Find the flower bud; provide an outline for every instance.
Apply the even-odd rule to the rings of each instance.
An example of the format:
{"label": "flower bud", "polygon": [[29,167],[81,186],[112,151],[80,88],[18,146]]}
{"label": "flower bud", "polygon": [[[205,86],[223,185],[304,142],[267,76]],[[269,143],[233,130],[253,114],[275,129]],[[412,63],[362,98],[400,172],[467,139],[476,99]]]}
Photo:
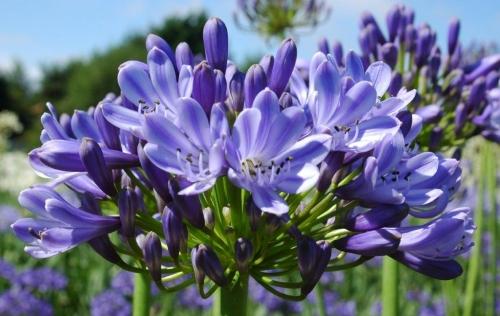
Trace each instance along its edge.
{"label": "flower bud", "polygon": [[459,103],[455,110],[454,129],[454,130],[456,134],[460,134],[460,133],[462,129],[465,124],[467,118],[467,114],[466,107],[463,103]]}
{"label": "flower bud", "polygon": [[432,104],[419,108],[416,112],[416,114],[420,116],[422,119],[424,123],[431,123],[436,122],[441,118],[442,114],[442,110],[440,106],[436,104]]}
{"label": "flower bud", "polygon": [[215,101],[216,93],[216,75],[211,66],[207,62],[202,62],[195,67],[193,73],[193,87],[192,96],[195,100],[199,102],[204,109],[207,114],[209,114],[213,105]]}
{"label": "flower bud", "polygon": [[227,86],[225,76],[223,72],[217,69],[215,71],[215,103],[222,102],[226,101]]}
{"label": "flower bud", "polygon": [[410,52],[414,52],[416,48],[416,45],[418,34],[417,30],[415,29],[413,25],[407,25],[404,34],[405,46],[407,51]]}
{"label": "flower bud", "polygon": [[111,170],[106,164],[103,153],[97,142],[89,138],[83,138],[80,147],[80,153],[79,151],[80,158],[86,170],[88,175],[104,193],[110,196],[116,195],[116,190],[114,186],[113,176]]}
{"label": "flower bud", "polygon": [[499,82],[499,75],[497,71],[491,71],[486,77],[486,89],[489,90],[490,90],[497,87]]}
{"label": "flower bud", "polygon": [[267,80],[266,75],[264,70],[261,66],[256,64],[251,66],[248,70],[245,77],[244,84],[245,106],[247,108],[252,107],[253,102],[256,96],[260,91],[264,90],[267,85]]}
{"label": "flower bud", "polygon": [[194,57],[190,47],[189,46],[186,42],[182,42],[177,45],[175,52],[176,62],[176,64],[178,69],[182,69],[182,65],[186,65],[193,66],[194,62]]}
{"label": "flower bud", "polygon": [[398,27],[399,29],[401,15],[400,8],[397,6],[393,6],[388,12],[386,16],[387,30],[388,28],[389,38],[389,42],[394,42],[398,33]]}
{"label": "flower bud", "polygon": [[236,112],[240,112],[243,110],[243,106],[245,101],[244,90],[245,75],[241,72],[237,71],[232,77],[230,81],[229,86],[230,106],[232,110]]}
{"label": "flower bud", "polygon": [[398,57],[398,50],[396,46],[392,43],[387,43],[379,47],[379,58],[380,58],[392,68],[396,65]]}
{"label": "flower bud", "polygon": [[427,27],[423,27],[418,31],[418,35],[416,43],[415,60],[417,67],[421,67],[425,65],[428,59],[432,46],[432,34],[431,30]]}
{"label": "flower bud", "polygon": [[301,294],[306,295],[312,290],[319,280],[324,272],[327,266],[331,256],[331,246],[325,241],[320,241],[316,242],[311,238],[303,235],[299,240],[297,250],[299,269],[303,282],[301,289]]}
{"label": "flower bud", "polygon": [[262,215],[262,211],[257,207],[253,201],[252,195],[247,198],[246,206],[246,210],[249,217],[250,226],[252,231],[256,231],[258,227],[260,219]]}
{"label": "flower bud", "polygon": [[198,195],[180,195],[177,193],[190,184],[185,180],[180,179],[177,181],[173,179],[169,181],[169,191],[176,209],[179,210],[182,217],[186,219],[190,224],[197,228],[201,229],[205,226],[204,219],[202,209],[199,199]]}
{"label": "flower bud", "polygon": [[143,149],[142,145],[139,145],[137,150],[139,159],[142,169],[148,178],[153,188],[159,195],[164,202],[170,202],[172,199],[169,192],[168,184],[169,174],[152,163],[146,155]]}
{"label": "flower bud", "polygon": [[227,29],[223,21],[218,18],[210,18],[205,24],[203,31],[203,40],[205,51],[206,58],[208,62],[212,67],[221,71],[225,72],[227,66],[228,54],[228,34]]}
{"label": "flower bud", "polygon": [[458,40],[460,28],[460,22],[457,18],[453,18],[449,25],[448,32],[448,55],[452,56],[458,44]]}
{"label": "flower bud", "polygon": [[475,80],[470,89],[470,92],[467,101],[466,106],[467,104],[467,109],[469,112],[477,108],[484,99],[486,90],[486,83],[484,78],[483,77],[479,77],[479,78]]}
{"label": "flower bud", "polygon": [[500,54],[494,54],[496,55],[491,55],[486,57],[481,60],[478,64],[471,72],[467,74],[465,80],[467,84],[472,82],[476,80],[478,78],[482,76],[486,76],[490,71],[497,69],[500,67]]}
{"label": "flower bud", "polygon": [[390,84],[388,90],[389,94],[392,96],[396,96],[402,87],[403,82],[403,79],[400,73],[398,72],[393,72]]}
{"label": "flower bud", "polygon": [[410,253],[406,252],[401,252],[399,251],[389,256],[413,270],[430,277],[441,280],[448,280],[453,279],[461,275],[463,271],[459,263],[454,260],[434,260],[422,258],[416,256]]}
{"label": "flower bud", "polygon": [[437,126],[433,128],[430,134],[429,145],[429,150],[432,151],[436,151],[440,148],[440,144],[442,140],[443,136],[443,130],[441,127]]}
{"label": "flower bud", "polygon": [[275,58],[272,72],[269,81],[268,87],[272,90],[279,96],[285,89],[289,81],[291,75],[293,71],[297,57],[297,49],[295,43],[292,39],[286,39],[281,45],[277,53]]}
{"label": "flower bud", "polygon": [[118,206],[120,217],[121,227],[121,231],[124,236],[129,238],[135,236],[135,215],[137,211],[136,193],[131,187],[127,187],[119,192],[118,199]]}
{"label": "flower bud", "polygon": [[271,76],[274,64],[274,56],[272,55],[264,55],[259,62],[259,64],[262,68],[264,72],[267,79],[271,78]]}
{"label": "flower bud", "polygon": [[104,142],[108,148],[116,150],[121,150],[121,145],[119,137],[119,129],[113,125],[108,122],[104,117],[102,109],[102,103],[95,108],[94,114],[94,119],[96,123]]}
{"label": "flower bud", "polygon": [[323,37],[319,40],[318,45],[318,47],[319,51],[320,51],[326,55],[330,53],[329,45],[328,40],[324,37]]}
{"label": "flower bud", "polygon": [[368,26],[362,30],[361,31],[359,35],[359,43],[363,56],[368,56],[372,54],[373,54],[376,49],[376,42],[373,31],[374,31],[373,27]]}
{"label": "flower bud", "polygon": [[253,248],[251,242],[247,239],[243,238],[239,237],[241,238],[238,238],[235,244],[235,260],[239,271],[246,271],[251,260],[253,255]]}
{"label": "flower bud", "polygon": [[143,250],[144,260],[153,280],[159,285],[162,283],[161,278],[161,265],[162,253],[161,242],[158,236],[153,232],[149,232],[146,236],[143,246]]}
{"label": "flower bud", "polygon": [[204,219],[205,223],[205,227],[210,230],[213,230],[215,224],[214,220],[214,216],[213,212],[211,208],[207,207],[202,210],[203,212]]}
{"label": "flower bud", "polygon": [[376,43],[383,44],[386,42],[385,38],[379,26],[374,17],[371,13],[367,12],[364,12],[361,17],[361,25],[365,28],[370,26],[373,30],[374,38],[376,41]]}
{"label": "flower bud", "polygon": [[[210,248],[203,244],[201,244],[196,247],[196,251],[194,253],[194,258],[193,258],[196,269],[200,275],[207,276],[219,286],[224,286],[227,284],[227,280],[224,274],[224,269],[215,252]],[[198,277],[196,277],[198,282]]]}
{"label": "flower bud", "polygon": [[349,236],[333,241],[332,245],[336,248],[342,251],[353,253],[365,256],[381,256],[393,253],[397,250],[400,241],[401,235],[395,232],[389,231],[382,229],[373,230],[350,236]]}
{"label": "flower bud", "polygon": [[174,260],[178,260],[179,252],[186,249],[187,245],[188,232],[185,224],[183,223],[181,215],[172,208],[172,205],[168,206],[168,205],[164,208],[161,219],[166,243],[168,247],[169,254]]}
{"label": "flower bud", "polygon": [[171,47],[165,40],[158,36],[154,34],[149,34],[146,39],[146,48],[148,52],[154,48],[155,47],[156,47],[162,51],[167,55],[175,69],[177,72],[176,65],[176,60],[175,55]]}
{"label": "flower bud", "polygon": [[337,64],[337,65],[342,66],[344,66],[343,59],[343,48],[341,43],[335,40],[332,46],[332,54],[334,57]]}
{"label": "flower bud", "polygon": [[342,166],[343,161],[345,153],[337,151],[331,151],[327,156],[320,166],[320,174],[319,179],[317,183],[317,189],[321,192],[325,192],[329,188],[332,183],[333,176]]}
{"label": "flower bud", "polygon": [[405,206],[393,205],[383,205],[372,208],[368,211],[361,213],[347,219],[344,226],[346,229],[357,232],[361,232],[375,230],[383,227],[398,226],[401,222],[408,214],[409,209]]}

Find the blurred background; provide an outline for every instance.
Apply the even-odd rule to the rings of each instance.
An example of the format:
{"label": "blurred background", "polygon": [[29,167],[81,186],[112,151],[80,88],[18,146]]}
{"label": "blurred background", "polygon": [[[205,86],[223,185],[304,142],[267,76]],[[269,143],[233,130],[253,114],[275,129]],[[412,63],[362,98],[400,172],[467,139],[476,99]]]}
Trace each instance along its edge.
{"label": "blurred background", "polygon": [[[109,92],[118,92],[116,81],[117,67],[124,61],[131,59],[145,60],[146,54],[144,41],[147,34],[155,33],[166,39],[173,47],[186,40],[196,54],[202,51],[202,30],[207,17],[218,16],[227,24],[230,41],[230,58],[240,65],[241,70],[258,61],[263,54],[274,52],[281,41],[278,37],[265,37],[236,21],[234,16],[239,14],[236,0],[131,0],[87,1],[37,0],[28,1],[2,0],[0,4],[0,114],[0,315],[73,315],[130,315],[130,299],[132,292],[132,279],[95,255],[88,245],[48,260],[35,261],[22,252],[23,245],[10,234],[9,225],[24,212],[18,208],[16,197],[22,189],[41,180],[30,169],[25,155],[29,150],[39,145],[40,117],[47,101],[52,102],[60,113],[93,106]],[[317,42],[321,37],[342,42],[345,49],[358,50],[359,16],[368,9],[382,23],[389,8],[396,3],[402,3],[415,9],[417,23],[427,22],[436,30],[440,46],[445,47],[448,24],[452,17],[459,17],[462,23],[460,39],[471,55],[499,51],[500,2],[496,0],[474,1],[454,1],[330,0],[331,13],[316,27],[291,32],[298,42],[299,58],[310,58],[317,49]],[[379,262],[373,261],[368,265],[359,267],[351,271],[326,274],[322,281],[326,290],[324,295],[329,315],[376,315],[380,313],[380,283]],[[452,284],[433,281],[412,273],[403,273],[400,291],[406,299],[401,302],[408,315],[445,315],[446,292],[460,287],[461,279]],[[156,292],[155,315],[171,315],[209,313],[210,300],[201,300],[193,289],[174,295],[161,295]],[[255,286],[251,294],[257,305],[255,315],[315,314],[314,297],[302,303],[285,303]],[[474,204],[469,193],[465,203]],[[496,276],[482,275],[490,280]],[[18,314],[13,314],[13,307],[17,308]]]}

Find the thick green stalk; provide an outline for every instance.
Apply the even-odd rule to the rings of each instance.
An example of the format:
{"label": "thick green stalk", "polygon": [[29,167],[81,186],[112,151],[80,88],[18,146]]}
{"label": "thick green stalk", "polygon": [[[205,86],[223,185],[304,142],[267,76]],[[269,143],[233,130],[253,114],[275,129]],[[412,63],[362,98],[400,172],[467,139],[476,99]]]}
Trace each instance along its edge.
{"label": "thick green stalk", "polygon": [[149,316],[150,304],[150,297],[151,299],[150,291],[150,287],[151,281],[149,275],[146,273],[136,273],[135,276],[134,286],[133,303],[133,316]]}
{"label": "thick green stalk", "polygon": [[383,263],[382,280],[382,316],[398,316],[399,296],[398,288],[399,272],[399,267],[396,261],[389,257],[384,257]]}
{"label": "thick green stalk", "polygon": [[483,145],[481,149],[481,157],[479,167],[479,172],[476,172],[476,180],[478,180],[478,191],[476,197],[476,208],[474,212],[474,220],[477,228],[474,234],[474,245],[469,263],[467,274],[464,303],[464,307],[463,316],[472,316],[477,286],[477,281],[479,277],[481,261],[482,234],[484,225],[483,221],[484,217],[484,202],[485,184],[484,177],[486,176],[487,168],[486,168],[488,152],[487,148]]}
{"label": "thick green stalk", "polygon": [[213,308],[213,316],[247,316],[248,286],[248,275],[240,275],[239,281],[231,288],[227,287],[223,287],[219,289],[216,293]]}
{"label": "thick green stalk", "polygon": [[486,295],[486,315],[491,316],[495,315],[497,286],[496,278],[497,274],[497,226],[496,193],[496,182],[497,170],[495,145],[488,143],[489,150],[488,161],[488,170],[486,174],[488,201],[489,209],[488,228],[491,238],[491,246],[489,260],[489,274],[491,277]]}
{"label": "thick green stalk", "polygon": [[446,297],[446,315],[449,316],[458,316],[459,314],[459,307],[457,303],[458,298],[457,291],[457,282],[454,280],[447,280],[449,281],[444,281],[442,282],[442,286],[444,293]]}

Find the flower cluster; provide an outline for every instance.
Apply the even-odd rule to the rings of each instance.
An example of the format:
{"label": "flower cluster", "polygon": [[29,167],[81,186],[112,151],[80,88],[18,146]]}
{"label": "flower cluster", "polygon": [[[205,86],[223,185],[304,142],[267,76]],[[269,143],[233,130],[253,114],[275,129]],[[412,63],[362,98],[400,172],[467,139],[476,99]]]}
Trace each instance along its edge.
{"label": "flower cluster", "polygon": [[[500,142],[500,131],[499,127],[500,111],[499,101],[500,97],[499,82],[500,54],[486,56],[471,64],[466,63],[459,40],[460,24],[459,19],[453,19],[449,25],[446,53],[437,46],[435,31],[426,23],[416,27],[414,11],[402,5],[396,5],[386,14],[387,34],[384,33],[372,14],[366,12],[361,17],[359,41],[361,49],[363,63],[367,65],[374,60],[383,60],[393,69],[389,91],[392,96],[403,86],[412,87],[418,90],[416,101],[412,103],[411,110],[422,117],[424,125],[417,142],[424,148],[431,150],[445,150],[463,145],[466,140],[475,135],[480,135],[494,142]],[[342,45],[336,42],[331,48],[332,53],[338,60],[342,59]],[[331,51],[328,42],[324,39],[319,42],[320,49],[325,52]]]}
{"label": "flower cluster", "polygon": [[237,9],[234,13],[234,17],[236,24],[243,28],[247,28],[257,32],[268,38],[274,37],[281,38],[297,29],[312,28],[325,21],[330,15],[331,9],[326,0],[282,0],[278,1],[270,0],[239,0],[237,3]]}
{"label": "flower cluster", "polygon": [[[312,57],[307,70],[296,68],[297,50],[293,39],[285,40],[274,55],[267,55],[244,74],[228,57],[228,32],[222,20],[214,18],[207,21],[203,31],[204,59],[196,63],[189,45],[182,43],[174,49],[160,37],[151,34],[146,38],[147,61],[126,61],[118,69],[119,97],[108,96],[94,108],[69,115],[59,115],[51,104],[42,118],[41,146],[28,154],[33,169],[51,179],[48,183],[29,188],[20,194],[18,202],[36,216],[18,220],[12,226],[17,236],[27,244],[26,251],[38,258],[50,257],[87,242],[102,256],[126,270],[143,273],[147,270],[159,289],[169,292],[180,290],[194,283],[202,297],[208,297],[219,287],[247,286],[249,276],[271,293],[286,299],[303,300],[325,272],[349,268],[375,257],[388,255],[412,269],[437,279],[451,279],[461,274],[461,267],[453,258],[472,247],[471,236],[474,228],[467,207],[443,211],[459,185],[461,172],[458,162],[435,153],[420,151],[414,142],[422,128],[422,118],[408,111],[416,93],[401,87],[391,94],[391,68],[381,60],[367,65],[352,51],[344,59],[320,51]],[[433,219],[416,227],[410,217]],[[355,259],[346,263],[344,257]],[[61,191],[63,185],[71,190]]]}

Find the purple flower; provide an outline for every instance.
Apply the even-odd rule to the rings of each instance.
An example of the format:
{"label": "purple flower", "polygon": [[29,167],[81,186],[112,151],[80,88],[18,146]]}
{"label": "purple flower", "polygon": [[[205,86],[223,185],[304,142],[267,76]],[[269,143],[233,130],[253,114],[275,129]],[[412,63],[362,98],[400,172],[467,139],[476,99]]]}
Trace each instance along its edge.
{"label": "purple flower", "polygon": [[96,296],[92,299],[90,308],[92,316],[106,316],[110,315],[123,316],[127,316],[131,315],[131,305],[121,294],[114,290],[107,290]]}
{"label": "purple flower", "polygon": [[27,244],[25,250],[34,257],[39,258],[49,257],[59,253],[67,251],[80,244],[90,240],[107,234],[119,228],[119,219],[115,217],[96,215],[89,211],[77,207],[71,204],[51,188],[43,186],[39,186],[25,190],[19,195],[19,204],[37,216],[36,218],[23,218],[16,221],[12,226],[12,228],[17,236]]}
{"label": "purple flower", "polygon": [[47,267],[38,268],[30,269],[24,271],[18,274],[15,280],[15,284],[20,287],[24,289],[28,289],[32,290],[35,289],[40,292],[59,291],[65,289],[67,285],[68,281],[64,275],[57,271]]}
{"label": "purple flower", "polygon": [[0,279],[4,279],[10,282],[12,282],[15,280],[16,274],[16,270],[14,266],[7,262],[3,260],[0,260]]}
{"label": "purple flower", "polygon": [[170,173],[181,176],[193,184],[181,190],[180,194],[192,195],[206,191],[214,185],[217,178],[223,172],[225,164],[224,158],[223,139],[228,133],[228,124],[225,117],[225,113],[218,107],[213,107],[210,122],[200,104],[191,98],[181,98],[176,103],[179,109],[176,121],[172,122],[162,115],[158,114],[149,114],[144,117],[143,131],[148,143],[143,149],[150,160],[158,167]]}
{"label": "purple flower", "polygon": [[328,153],[331,139],[330,135],[318,134],[301,138],[305,128],[306,120],[303,111],[296,107],[287,108],[281,112],[276,94],[267,88],[258,94],[253,104],[252,108],[243,110],[235,121],[231,135],[226,144],[226,158],[229,165],[228,177],[234,184],[251,192],[254,202],[262,211],[278,215],[288,212],[288,206],[276,191],[282,191],[290,193],[298,193],[306,191],[314,186],[319,176],[318,164],[325,158]]}
{"label": "purple flower", "polygon": [[125,296],[130,296],[133,294],[134,286],[134,280],[133,278],[134,274],[129,272],[123,271],[120,272],[114,276],[111,282],[111,288],[116,291]]}
{"label": "purple flower", "polygon": [[14,288],[12,288],[5,292],[0,295],[0,315],[13,316],[32,315],[45,316],[49,316],[53,315],[53,310],[52,306],[48,303],[42,300],[37,298],[27,291]]}

